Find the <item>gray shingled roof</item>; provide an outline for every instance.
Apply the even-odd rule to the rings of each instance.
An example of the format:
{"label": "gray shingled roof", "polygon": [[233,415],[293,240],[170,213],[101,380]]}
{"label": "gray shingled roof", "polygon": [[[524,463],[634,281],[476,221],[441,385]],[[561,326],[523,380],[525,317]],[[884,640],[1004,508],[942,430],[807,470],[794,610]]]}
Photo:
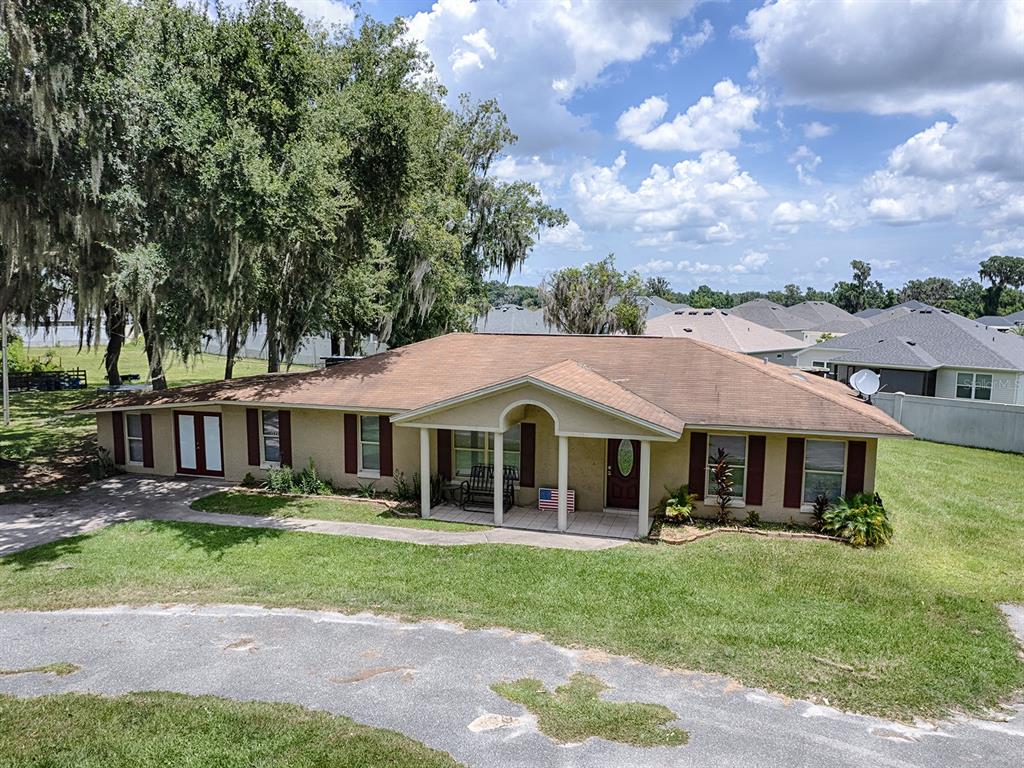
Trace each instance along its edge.
{"label": "gray shingled roof", "polygon": [[482,333],[537,334],[547,335],[559,333],[558,329],[545,323],[542,310],[536,309],[528,309],[515,305],[507,304],[491,308],[484,316],[477,318],[474,324],[474,331]]}
{"label": "gray shingled roof", "polygon": [[853,332],[868,326],[868,321],[854,316],[837,306],[826,301],[806,301],[788,308],[790,312],[804,319],[809,324],[800,330],[845,333]]}
{"label": "gray shingled roof", "polygon": [[866,319],[870,319],[882,313],[889,312],[896,309],[927,309],[931,306],[917,300],[908,300],[888,308],[868,308],[854,314],[854,316]]}
{"label": "gray shingled roof", "polygon": [[1024,338],[996,331],[975,321],[945,310],[926,309],[911,311],[885,322],[816,345],[809,349],[835,351],[841,353],[831,358],[831,362],[932,369],[942,367],[962,367],[1024,371]]}
{"label": "gray shingled roof", "polygon": [[736,306],[729,310],[732,314],[762,326],[781,331],[790,331],[805,330],[807,325],[807,319],[795,314],[785,307],[766,299],[755,299]]}
{"label": "gray shingled roof", "polygon": [[977,318],[976,322],[984,325],[998,327],[1011,327],[1017,325],[1024,325],[1024,310],[1003,316],[984,316]]}

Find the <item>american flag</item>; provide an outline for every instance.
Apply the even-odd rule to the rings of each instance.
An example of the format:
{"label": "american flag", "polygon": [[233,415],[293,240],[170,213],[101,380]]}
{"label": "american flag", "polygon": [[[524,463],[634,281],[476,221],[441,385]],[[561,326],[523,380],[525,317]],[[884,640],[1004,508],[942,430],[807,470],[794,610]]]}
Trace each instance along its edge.
{"label": "american flag", "polygon": [[[557,511],[558,507],[558,490],[550,488],[540,488],[538,491],[538,497],[539,509]],[[568,512],[574,512],[575,496],[574,490],[567,490],[567,506]]]}

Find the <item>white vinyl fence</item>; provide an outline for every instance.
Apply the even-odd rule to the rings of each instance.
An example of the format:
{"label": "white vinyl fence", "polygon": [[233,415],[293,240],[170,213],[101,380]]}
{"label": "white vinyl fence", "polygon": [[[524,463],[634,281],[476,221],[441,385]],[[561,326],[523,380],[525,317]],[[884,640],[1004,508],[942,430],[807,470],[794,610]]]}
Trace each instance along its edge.
{"label": "white vinyl fence", "polygon": [[920,439],[958,445],[1024,453],[1024,405],[1018,405],[890,393],[878,393],[871,398],[873,403],[913,432]]}

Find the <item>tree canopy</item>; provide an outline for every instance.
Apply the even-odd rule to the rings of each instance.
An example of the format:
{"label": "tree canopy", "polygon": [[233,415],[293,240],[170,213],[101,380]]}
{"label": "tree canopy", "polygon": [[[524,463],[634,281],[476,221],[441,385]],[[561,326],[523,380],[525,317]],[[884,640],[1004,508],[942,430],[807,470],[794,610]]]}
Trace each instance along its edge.
{"label": "tree canopy", "polygon": [[546,322],[569,334],[605,334],[621,332],[642,335],[646,320],[646,308],[640,305],[639,299],[642,294],[642,281],[636,272],[623,273],[614,268],[614,254],[610,254],[600,262],[576,267],[568,267],[552,274],[540,285],[540,296]]}
{"label": "tree canopy", "polygon": [[464,100],[453,110],[401,20],[387,25],[359,15],[351,28],[328,29],[308,23],[282,0],[249,0],[237,11],[217,4],[212,17],[201,7],[164,0],[0,0],[0,130],[0,259],[3,265],[0,308],[24,317],[30,325],[45,323],[62,300],[73,304],[85,344],[103,317],[108,331],[108,375],[115,382],[120,341],[129,327],[144,337],[154,386],[162,385],[162,359],[170,349],[186,358],[201,351],[212,332],[226,341],[230,377],[234,353],[256,325],[266,325],[269,370],[286,363],[306,335],[328,332],[351,351],[367,333],[396,345],[452,329],[465,329],[487,301],[486,276],[495,271],[508,273],[525,260],[543,228],[565,225],[565,213],[544,203],[537,188],[526,182],[496,180],[489,175],[491,164],[515,139],[496,103]]}

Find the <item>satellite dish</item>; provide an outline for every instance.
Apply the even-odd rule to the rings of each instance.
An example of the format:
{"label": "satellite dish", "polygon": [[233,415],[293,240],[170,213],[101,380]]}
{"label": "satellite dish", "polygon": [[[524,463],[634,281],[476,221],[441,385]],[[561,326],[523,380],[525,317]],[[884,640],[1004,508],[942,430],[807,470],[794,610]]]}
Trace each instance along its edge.
{"label": "satellite dish", "polygon": [[880,390],[880,378],[876,373],[868,369],[862,369],[851,376],[849,380],[850,385],[859,393],[869,398]]}

